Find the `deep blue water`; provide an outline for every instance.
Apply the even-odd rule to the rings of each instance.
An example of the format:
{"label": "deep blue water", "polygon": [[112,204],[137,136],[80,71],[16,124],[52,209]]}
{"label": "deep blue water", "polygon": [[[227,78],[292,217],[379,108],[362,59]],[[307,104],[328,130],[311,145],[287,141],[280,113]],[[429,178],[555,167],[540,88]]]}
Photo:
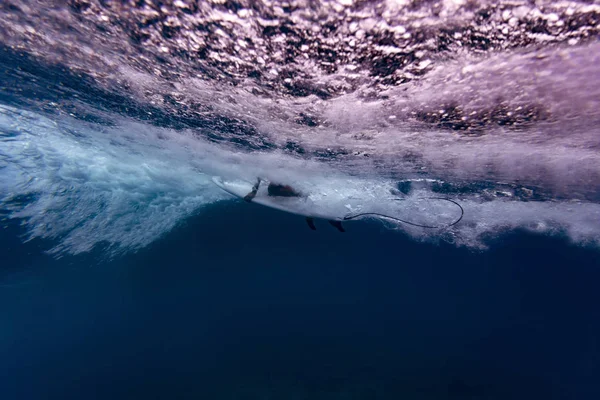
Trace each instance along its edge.
{"label": "deep blue water", "polygon": [[19,226],[9,225],[0,233],[4,251],[0,279],[0,381],[3,399],[408,399],[600,399],[600,341],[600,267],[598,250],[572,246],[565,239],[514,233],[491,242],[489,251],[476,252],[447,245],[422,244],[373,222],[350,223],[344,235],[323,223],[311,232],[300,218],[233,201],[210,206],[145,250],[110,261],[104,260],[102,249],[88,255],[54,259],[41,252],[52,243],[37,241],[21,244]]}

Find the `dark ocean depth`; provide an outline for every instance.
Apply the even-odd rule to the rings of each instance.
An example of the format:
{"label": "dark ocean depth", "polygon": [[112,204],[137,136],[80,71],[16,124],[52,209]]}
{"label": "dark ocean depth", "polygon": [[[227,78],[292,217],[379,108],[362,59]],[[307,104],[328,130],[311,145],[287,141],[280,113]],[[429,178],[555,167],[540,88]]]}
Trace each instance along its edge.
{"label": "dark ocean depth", "polygon": [[490,241],[490,250],[479,252],[450,246],[420,243],[368,221],[349,224],[344,235],[324,223],[317,224],[317,232],[310,231],[301,218],[230,200],[209,206],[154,244],[136,253],[106,262],[102,249],[82,256],[54,259],[41,252],[52,244],[36,240],[21,244],[19,225],[8,225],[1,233],[3,259],[0,275],[0,386],[3,399],[461,399],[600,399],[600,328],[599,255],[597,250],[570,245],[566,239],[515,233]]}

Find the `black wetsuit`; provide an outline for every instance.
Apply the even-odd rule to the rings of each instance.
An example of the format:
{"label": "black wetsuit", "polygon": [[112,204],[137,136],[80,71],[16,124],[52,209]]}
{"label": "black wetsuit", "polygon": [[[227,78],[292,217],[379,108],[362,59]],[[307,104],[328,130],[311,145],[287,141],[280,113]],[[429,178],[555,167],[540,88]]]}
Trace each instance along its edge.
{"label": "black wetsuit", "polygon": [[293,189],[291,186],[272,183],[268,184],[268,195],[275,197],[301,197],[301,194]]}
{"label": "black wetsuit", "polygon": [[[294,190],[291,186],[273,183],[269,183],[268,188],[268,195],[272,197],[302,197],[302,194]],[[251,191],[244,198],[245,201],[250,202],[253,200],[257,193],[262,180],[259,177],[257,181],[253,187]]]}

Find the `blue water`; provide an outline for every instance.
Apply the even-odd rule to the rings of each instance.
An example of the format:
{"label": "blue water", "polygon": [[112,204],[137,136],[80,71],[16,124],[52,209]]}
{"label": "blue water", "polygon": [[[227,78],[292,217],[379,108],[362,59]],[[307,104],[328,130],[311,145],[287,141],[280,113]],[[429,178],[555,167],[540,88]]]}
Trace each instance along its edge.
{"label": "blue water", "polygon": [[[328,399],[461,400],[552,399],[595,400],[600,398],[600,47],[599,6],[588,1],[368,1],[155,1],[116,2],[101,0],[1,0],[0,5],[0,400],[27,399]],[[367,216],[344,222],[345,234],[318,219],[312,232],[302,217],[247,203],[222,191],[212,180],[216,176],[255,183],[257,176],[302,192],[295,211],[341,220],[349,216]]]}
{"label": "blue water", "polygon": [[1,288],[0,341],[2,398],[190,398],[238,399],[288,398],[345,399],[349,398],[414,399],[595,399],[599,394],[600,356],[599,273],[597,250],[571,246],[563,239],[516,233],[495,240],[491,251],[474,252],[445,245],[419,244],[400,233],[389,233],[376,223],[358,223],[344,235],[329,229],[310,231],[301,219],[241,203],[214,205],[148,248],[112,262],[100,262],[101,252],[55,260],[38,252],[49,244],[37,241],[21,245],[15,236],[19,227],[9,227],[1,233],[5,245],[2,281],[15,283]]}

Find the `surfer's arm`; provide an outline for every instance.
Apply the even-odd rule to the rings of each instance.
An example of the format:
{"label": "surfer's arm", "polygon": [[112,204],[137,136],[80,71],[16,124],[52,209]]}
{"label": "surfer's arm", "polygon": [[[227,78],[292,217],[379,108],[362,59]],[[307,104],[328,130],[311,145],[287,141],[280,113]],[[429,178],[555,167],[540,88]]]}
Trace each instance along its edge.
{"label": "surfer's arm", "polygon": [[253,200],[256,195],[259,188],[261,182],[261,178],[259,177],[257,180],[256,184],[254,185],[252,189],[244,198],[245,201],[250,202]]}

